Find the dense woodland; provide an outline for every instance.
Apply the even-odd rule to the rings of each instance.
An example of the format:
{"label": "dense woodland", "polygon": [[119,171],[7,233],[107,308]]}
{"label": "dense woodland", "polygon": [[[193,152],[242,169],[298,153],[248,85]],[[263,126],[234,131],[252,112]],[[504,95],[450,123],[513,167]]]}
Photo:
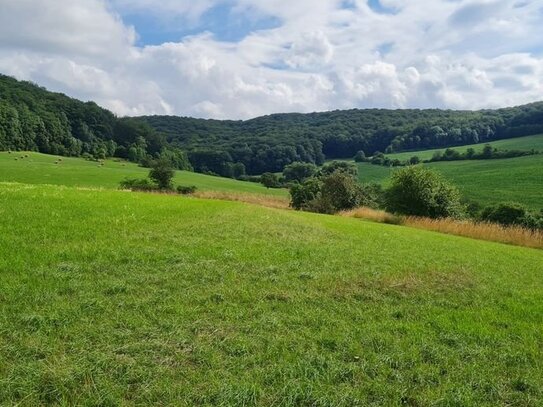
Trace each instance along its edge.
{"label": "dense woodland", "polygon": [[378,152],[390,152],[454,146],[534,134],[543,133],[543,102],[505,109],[473,111],[427,110],[385,110],[379,109],[338,111],[306,114],[277,114],[244,121],[220,121],[168,116],[151,116],[136,118],[119,118],[92,102],[84,103],[61,94],[50,92],[31,83],[18,81],[9,77],[0,75],[0,150],[29,150],[69,156],[85,156],[91,158],[118,157],[145,164],[157,158],[168,158],[179,168],[240,178],[247,174],[261,174],[265,172],[279,172],[288,164],[299,161],[320,165],[328,158],[352,158],[359,150],[370,156]]}

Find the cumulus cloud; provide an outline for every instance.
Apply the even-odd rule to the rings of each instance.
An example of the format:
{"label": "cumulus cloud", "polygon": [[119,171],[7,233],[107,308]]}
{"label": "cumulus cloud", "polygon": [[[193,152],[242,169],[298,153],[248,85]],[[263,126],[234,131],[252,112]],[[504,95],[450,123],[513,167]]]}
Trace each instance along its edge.
{"label": "cumulus cloud", "polygon": [[[434,1],[410,0],[380,0],[381,10],[370,7],[366,0],[287,0],[160,0],[56,0],[52,2],[29,0],[0,0],[0,72],[37,82],[52,89],[86,100],[94,100],[120,115],[173,114],[236,119],[278,112],[322,110],[359,107],[434,107],[471,109],[519,104],[540,99],[543,92],[543,45],[540,39],[543,10],[539,1],[491,0]],[[151,13],[160,19],[180,18],[201,31],[179,41],[150,46],[136,46],[137,30],[121,18],[126,13]],[[280,24],[269,29],[256,29],[237,41],[226,41],[206,28],[200,19],[217,5],[240,15],[277,18]],[[383,44],[395,44],[382,53]]]}

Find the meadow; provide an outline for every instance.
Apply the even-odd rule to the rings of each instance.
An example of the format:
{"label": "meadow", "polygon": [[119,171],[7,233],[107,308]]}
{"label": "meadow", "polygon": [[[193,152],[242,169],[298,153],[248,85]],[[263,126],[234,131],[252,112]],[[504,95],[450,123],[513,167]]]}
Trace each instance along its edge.
{"label": "meadow", "polygon": [[108,190],[92,190],[58,186],[4,183],[0,185],[0,273],[3,282],[0,297],[0,405],[45,405],[275,405],[288,406],[423,405],[450,406],[539,405],[543,399],[543,330],[543,280],[541,276],[543,252],[362,220],[266,208],[240,203]]}
{"label": "meadow", "polygon": [[[476,144],[466,145],[450,148],[461,153],[466,152],[469,148],[473,148],[477,152],[481,152],[486,144],[488,144],[500,150],[514,150],[529,151],[534,150],[543,152],[543,134],[528,136],[516,138],[512,138]],[[441,148],[439,149],[432,149],[420,151],[404,152],[391,154],[387,154],[387,157],[404,161],[409,160],[412,156],[417,156],[422,160],[427,160],[431,159],[435,152],[442,152],[447,148]]]}
{"label": "meadow", "polygon": [[[459,188],[466,198],[484,205],[489,205],[499,202],[519,202],[537,211],[543,209],[543,155],[530,156],[507,159],[483,160],[472,160],[430,163],[425,165],[441,173]],[[385,184],[394,169],[365,163],[358,163],[359,173],[359,181],[364,182],[376,182]]]}
{"label": "meadow", "polygon": [[[146,178],[150,169],[140,167],[136,164],[117,160],[103,160],[103,167],[99,163],[78,158],[61,157],[32,152],[0,152],[0,182],[16,182],[34,184],[46,184],[114,189],[118,188],[121,181],[127,178]],[[279,189],[268,189],[259,184],[212,176],[186,171],[177,171],[173,182],[177,185],[196,185],[200,191],[211,191],[245,193],[286,197],[289,192]],[[21,158],[27,154],[28,158]]]}

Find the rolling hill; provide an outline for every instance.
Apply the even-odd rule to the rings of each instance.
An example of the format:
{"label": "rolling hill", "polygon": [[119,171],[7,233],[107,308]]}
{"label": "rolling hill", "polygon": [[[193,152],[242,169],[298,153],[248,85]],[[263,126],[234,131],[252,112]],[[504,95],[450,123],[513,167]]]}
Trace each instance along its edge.
{"label": "rolling hill", "polygon": [[[9,153],[0,151],[0,182],[13,182],[33,184],[45,184],[116,189],[121,181],[127,178],[146,178],[150,169],[140,167],[133,163],[117,160],[104,160],[103,166],[94,161],[89,161],[78,158],[61,157],[30,152],[17,152]],[[185,171],[177,171],[174,180],[175,185],[197,186],[199,190],[208,191],[243,193],[248,193],[286,197],[288,194],[286,190],[276,189],[268,189],[259,184],[212,176]]]}
{"label": "rolling hill", "polygon": [[240,175],[282,171],[285,166],[296,161],[310,162],[320,165],[325,159],[352,158],[361,149],[369,156],[378,151],[393,152],[439,148],[532,135],[543,132],[543,102],[494,110],[458,111],[433,109],[419,110],[356,109],[305,114],[276,114],[243,121],[209,120],[170,116],[150,116],[135,118],[121,118],[91,102],[82,102],[62,94],[50,92],[32,83],[17,80],[0,74],[0,151],[32,151],[65,156],[117,157],[140,163],[146,163],[159,157],[174,158],[175,166],[180,169],[193,169],[202,173],[212,172],[222,176],[234,178]]}
{"label": "rolling hill", "polygon": [[424,405],[536,405],[542,400],[543,284],[541,277],[542,251],[479,241],[346,218],[270,209],[239,203],[105,190],[85,190],[68,187],[0,183],[0,273],[2,280],[0,300],[0,404],[9,405],[279,405],[283,406]]}

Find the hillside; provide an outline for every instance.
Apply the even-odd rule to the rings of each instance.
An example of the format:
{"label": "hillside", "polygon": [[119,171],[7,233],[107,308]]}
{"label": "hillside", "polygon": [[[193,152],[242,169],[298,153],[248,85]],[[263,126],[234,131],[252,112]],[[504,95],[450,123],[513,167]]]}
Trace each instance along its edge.
{"label": "hillside", "polygon": [[3,280],[0,307],[0,404],[13,405],[140,405],[144,404],[328,406],[377,405],[536,405],[543,398],[542,340],[543,308],[542,251],[459,238],[390,225],[374,224],[352,219],[262,208],[245,204],[158,195],[74,189],[65,187],[0,184],[0,271]]}
{"label": "hillside", "polygon": [[377,151],[392,152],[438,148],[490,141],[543,133],[543,102],[510,108],[475,111],[358,109],[306,114],[279,114],[242,121],[220,121],[168,116],[155,116],[136,118],[119,118],[92,102],[85,103],[58,93],[53,93],[34,84],[0,75],[0,150],[33,151],[65,156],[117,157],[140,163],[146,163],[159,157],[169,158],[180,169],[194,168],[197,172],[206,173],[212,172],[225,177],[238,178],[246,174],[261,174],[265,172],[278,172],[295,160],[322,164],[326,158],[352,158],[361,149],[369,156]]}
{"label": "hillside", "polygon": [[260,173],[264,171],[280,171],[285,164],[294,161],[307,161],[320,164],[323,158],[353,158],[357,151],[362,150],[371,155],[378,151],[395,152],[404,150],[425,149],[468,144],[541,133],[543,129],[543,102],[518,107],[494,110],[473,111],[427,110],[389,110],[375,109],[338,111],[306,114],[277,114],[244,121],[229,121],[207,120],[169,116],[141,117],[143,121],[167,136],[171,143],[185,150],[190,151],[210,150],[223,152],[222,160],[243,162],[249,173]]}
{"label": "hillside", "polygon": [[[14,182],[32,184],[49,184],[71,186],[117,189],[121,181],[127,178],[146,178],[149,170],[132,163],[116,160],[105,160],[103,167],[96,162],[84,160],[80,158],[71,158],[47,155],[38,153],[12,153],[0,152],[0,182]],[[284,197],[288,195],[287,191],[278,189],[268,189],[259,184],[212,176],[185,171],[177,171],[174,180],[175,185],[196,186],[202,191],[211,191],[241,193],[248,193]],[[27,154],[28,158],[20,158]],[[63,159],[57,165],[59,158]]]}

